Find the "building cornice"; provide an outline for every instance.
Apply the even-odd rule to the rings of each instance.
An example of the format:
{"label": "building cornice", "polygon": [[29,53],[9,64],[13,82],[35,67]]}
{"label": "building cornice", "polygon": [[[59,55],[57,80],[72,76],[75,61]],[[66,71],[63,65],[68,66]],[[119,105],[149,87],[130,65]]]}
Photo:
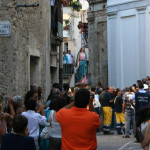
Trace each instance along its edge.
{"label": "building cornice", "polygon": [[87,19],[89,24],[93,24],[95,19],[95,17],[88,17]]}
{"label": "building cornice", "polygon": [[86,0],[88,1],[90,5],[94,5],[94,4],[107,2],[107,0]]}
{"label": "building cornice", "polygon": [[146,9],[147,6],[150,5],[150,1],[148,0],[143,0],[141,1],[136,1],[124,3],[110,6],[107,6],[107,14],[112,13],[110,12],[114,12],[130,9],[135,9],[136,8],[138,10],[142,9]]}
{"label": "building cornice", "polygon": [[87,12],[87,14],[88,18],[86,19],[92,18],[93,17],[106,16],[106,9],[102,9],[104,10],[92,11]]}
{"label": "building cornice", "polygon": [[146,10],[146,6],[142,7],[136,7],[136,10],[139,11],[145,11]]}

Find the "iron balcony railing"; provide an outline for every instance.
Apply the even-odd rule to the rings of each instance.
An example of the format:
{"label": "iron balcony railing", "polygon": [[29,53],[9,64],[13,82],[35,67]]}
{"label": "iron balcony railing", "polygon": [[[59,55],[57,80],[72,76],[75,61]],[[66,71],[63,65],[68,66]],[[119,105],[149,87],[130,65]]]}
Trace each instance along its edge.
{"label": "iron balcony railing", "polygon": [[74,72],[74,68],[73,64],[63,64],[63,76],[64,78],[68,78],[70,75],[71,77]]}

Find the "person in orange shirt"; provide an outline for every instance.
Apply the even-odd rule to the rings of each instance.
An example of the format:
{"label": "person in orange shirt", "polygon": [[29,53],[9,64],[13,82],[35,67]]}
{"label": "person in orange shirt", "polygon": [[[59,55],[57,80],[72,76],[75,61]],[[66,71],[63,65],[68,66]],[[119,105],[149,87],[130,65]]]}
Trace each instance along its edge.
{"label": "person in orange shirt", "polygon": [[[75,95],[75,101],[58,111],[54,116],[56,116],[55,118],[60,124],[62,132],[62,150],[96,150],[97,146],[96,134],[96,130],[100,125],[100,120],[99,115],[97,115],[93,106],[92,98],[90,98],[90,92],[86,89],[81,89],[77,91]],[[89,110],[87,110],[87,105],[89,105]]]}

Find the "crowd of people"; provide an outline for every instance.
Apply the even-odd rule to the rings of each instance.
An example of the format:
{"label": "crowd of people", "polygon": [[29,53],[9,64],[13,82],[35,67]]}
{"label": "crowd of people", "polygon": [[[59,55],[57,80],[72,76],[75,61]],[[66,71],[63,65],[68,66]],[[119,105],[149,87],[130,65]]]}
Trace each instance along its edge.
{"label": "crowd of people", "polygon": [[[91,98],[91,92],[86,89],[81,89],[77,88],[69,90],[69,84],[64,84],[62,92],[60,85],[56,83],[51,90],[46,102],[44,105],[40,103],[41,95],[42,90],[35,85],[36,84],[31,85],[31,89],[25,94],[24,98],[20,96],[10,97],[8,98],[7,103],[5,107],[1,106],[0,120],[0,132],[1,146],[1,150],[40,150],[44,150],[77,149],[96,149],[97,145],[96,136],[96,131],[100,124],[99,115],[96,114],[93,105],[93,95]],[[51,122],[51,133],[49,139],[43,139],[39,136],[42,130],[47,122]],[[88,109],[86,108],[88,104]],[[87,116],[89,116],[87,120]],[[77,139],[80,138],[80,140]]]}
{"label": "crowd of people", "polygon": [[[79,85],[79,87],[69,88],[69,84],[64,84],[63,88],[57,83],[54,84],[44,105],[40,101],[42,97],[42,89],[35,84],[32,84],[30,90],[24,96],[6,97],[7,101],[5,106],[0,105],[0,136],[1,150],[55,150],[78,149],[93,150],[97,148],[96,132],[102,131],[104,135],[114,134],[114,129],[116,129],[118,135],[123,135],[123,138],[130,138],[131,132],[131,127],[133,130],[133,135],[137,141],[142,143],[142,147],[145,149],[149,146],[150,138],[150,123],[149,119],[150,111],[150,78],[147,76],[146,78],[137,81],[137,83],[125,88],[121,91],[119,88],[111,87],[110,86],[106,88],[102,86],[100,82],[94,88],[84,84]],[[48,121],[51,125],[51,132],[48,139],[43,139],[40,134]]]}

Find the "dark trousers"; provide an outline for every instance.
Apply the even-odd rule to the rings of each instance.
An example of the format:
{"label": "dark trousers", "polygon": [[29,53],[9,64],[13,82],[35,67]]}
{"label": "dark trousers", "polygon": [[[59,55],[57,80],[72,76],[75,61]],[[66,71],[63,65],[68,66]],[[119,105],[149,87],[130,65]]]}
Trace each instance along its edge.
{"label": "dark trousers", "polygon": [[[137,124],[136,127],[136,138],[137,142],[141,142],[140,141],[137,130]],[[138,114],[137,113],[135,117],[136,121],[137,123],[138,118]]]}
{"label": "dark trousers", "polygon": [[115,111],[116,110],[112,109],[112,119],[110,128],[112,129],[116,129],[116,118]]}
{"label": "dark trousers", "polygon": [[49,145],[49,149],[47,150],[61,150],[62,139],[60,138],[56,138],[50,137]]}

